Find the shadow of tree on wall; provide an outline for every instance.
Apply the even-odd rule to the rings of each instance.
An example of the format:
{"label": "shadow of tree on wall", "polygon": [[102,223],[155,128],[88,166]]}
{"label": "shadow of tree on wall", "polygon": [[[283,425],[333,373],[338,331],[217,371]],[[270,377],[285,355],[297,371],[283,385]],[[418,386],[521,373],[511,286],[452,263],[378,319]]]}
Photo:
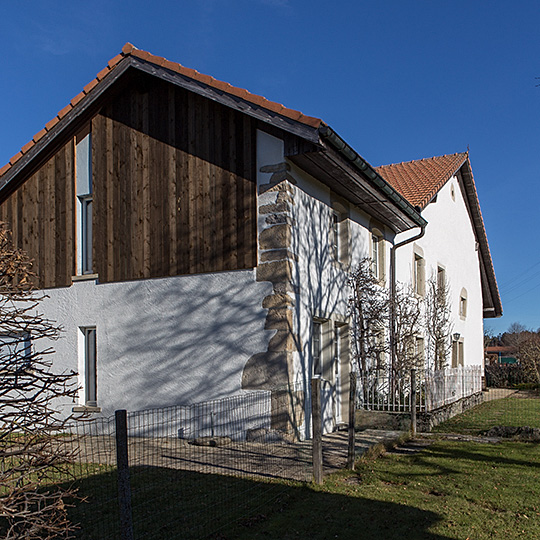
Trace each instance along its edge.
{"label": "shadow of tree on wall", "polygon": [[[240,390],[242,369],[250,355],[265,349],[272,332],[264,330],[266,310],[261,307],[262,300],[272,287],[268,284],[255,282],[252,271],[167,278],[166,287],[161,279],[102,285],[110,288],[106,308],[108,335],[98,335],[98,339],[107,340],[106,347],[110,354],[107,358],[98,358],[98,366],[107,376],[99,380],[98,387],[105,402],[114,403],[116,408],[124,407],[130,410],[171,405],[185,405],[204,400],[226,397]],[[124,306],[137,306],[129,310]]]}
{"label": "shadow of tree on wall", "polygon": [[[292,228],[291,249],[297,256],[293,271],[293,282],[298,284],[297,299],[294,309],[295,334],[303,386],[308,390],[310,387],[310,380],[313,374],[311,347],[311,323],[314,317],[325,319],[337,315],[344,318],[348,316],[349,287],[347,283],[349,267],[335,260],[332,250],[331,236],[332,232],[332,208],[312,194],[308,194],[296,187],[296,204],[292,207],[293,216],[296,221],[296,226]],[[362,237],[358,236],[350,237],[348,249],[360,259],[366,250]],[[311,398],[306,401],[306,436],[310,436],[309,429],[311,414]],[[353,256],[352,265],[357,262]],[[310,396],[310,389],[306,393]]]}

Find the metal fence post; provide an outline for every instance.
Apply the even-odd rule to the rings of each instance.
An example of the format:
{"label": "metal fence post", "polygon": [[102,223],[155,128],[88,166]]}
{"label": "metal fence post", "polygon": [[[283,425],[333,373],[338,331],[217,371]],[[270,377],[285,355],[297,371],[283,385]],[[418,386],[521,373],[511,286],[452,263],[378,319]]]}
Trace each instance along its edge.
{"label": "metal fence post", "polygon": [[314,482],[317,484],[322,484],[323,478],[322,445],[322,427],[321,404],[321,378],[314,378],[311,380],[312,416],[312,439],[313,471]]}
{"label": "metal fence post", "polygon": [[350,374],[349,408],[348,437],[348,447],[347,468],[353,470],[354,470],[355,458],[355,411],[356,389],[357,380],[356,373],[352,372]]}
{"label": "metal fence post", "polygon": [[410,374],[411,390],[410,397],[411,401],[410,405],[411,423],[411,435],[414,437],[416,434],[417,427],[416,408],[416,370],[412,368]]}
{"label": "metal fence post", "polygon": [[118,494],[119,500],[120,522],[121,540],[134,540],[131,501],[131,490],[129,472],[128,445],[127,430],[127,410],[117,410],[115,413],[116,435],[116,451],[118,475]]}

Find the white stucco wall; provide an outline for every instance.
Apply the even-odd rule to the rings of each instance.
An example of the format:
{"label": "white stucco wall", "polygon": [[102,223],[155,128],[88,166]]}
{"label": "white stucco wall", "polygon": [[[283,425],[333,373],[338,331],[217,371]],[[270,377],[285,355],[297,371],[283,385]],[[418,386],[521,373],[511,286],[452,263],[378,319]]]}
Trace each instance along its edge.
{"label": "white stucco wall", "polygon": [[[291,252],[297,257],[293,267],[293,284],[296,288],[295,293],[289,293],[294,299],[294,331],[299,339],[300,351],[295,353],[294,372],[294,383],[302,383],[307,389],[313,372],[312,359],[312,323],[314,318],[330,321],[330,324],[347,322],[350,291],[347,282],[349,272],[364,258],[370,256],[372,219],[367,214],[333,194],[329,188],[285,158],[282,141],[263,132],[258,132],[258,170],[265,165],[274,165],[285,162],[289,165],[289,175],[293,178],[294,204],[290,205],[292,224]],[[332,249],[332,222],[333,206],[336,202],[347,207],[349,218],[343,226],[348,227],[348,264],[336,261]],[[390,249],[394,234],[379,225],[383,229],[386,270],[385,276],[388,283],[388,269]],[[261,195],[259,204],[272,204],[276,202],[277,192],[268,192]],[[258,186],[269,183],[271,174],[258,172]],[[266,226],[263,215],[259,217],[259,230]],[[326,353],[327,361],[334,353],[329,349]],[[306,408],[306,416],[309,420],[309,402]]]}
{"label": "white stucco wall", "polygon": [[64,330],[60,339],[55,344],[55,369],[72,369],[80,372],[80,403],[84,404],[84,368],[82,351],[79,343],[80,327],[96,326],[97,332],[97,402],[105,416],[117,409],[137,410],[179,404],[187,404],[241,393],[241,375],[247,359],[252,355],[266,349],[273,331],[264,330],[266,310],[262,308],[262,300],[272,288],[269,283],[256,283],[253,270],[182,276],[105,284],[100,284],[93,280],[75,282],[71,287],[47,290],[47,296],[40,308],[45,315],[63,326]]}
{"label": "white stucco wall", "polygon": [[[422,215],[428,223],[424,237],[414,243],[399,248],[396,252],[396,272],[397,280],[404,283],[412,283],[414,252],[414,244],[423,249],[426,264],[426,281],[431,278],[440,266],[444,268],[450,288],[450,298],[452,310],[453,330],[461,335],[464,345],[464,365],[483,365],[483,319],[482,298],[479,263],[474,232],[457,177],[452,177],[438,193],[436,201],[431,203],[423,210]],[[459,315],[459,301],[462,288],[467,290],[467,316],[463,320]],[[398,235],[396,242],[412,236],[419,230]],[[455,195],[455,201],[452,197],[452,187]]]}

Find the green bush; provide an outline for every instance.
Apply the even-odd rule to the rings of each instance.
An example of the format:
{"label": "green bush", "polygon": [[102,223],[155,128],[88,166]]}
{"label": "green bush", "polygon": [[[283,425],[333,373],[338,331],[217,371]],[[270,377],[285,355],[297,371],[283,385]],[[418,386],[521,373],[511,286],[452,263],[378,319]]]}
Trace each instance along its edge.
{"label": "green bush", "polygon": [[485,375],[487,387],[494,388],[510,388],[515,387],[520,384],[533,384],[536,382],[526,372],[521,364],[494,364],[485,366]]}

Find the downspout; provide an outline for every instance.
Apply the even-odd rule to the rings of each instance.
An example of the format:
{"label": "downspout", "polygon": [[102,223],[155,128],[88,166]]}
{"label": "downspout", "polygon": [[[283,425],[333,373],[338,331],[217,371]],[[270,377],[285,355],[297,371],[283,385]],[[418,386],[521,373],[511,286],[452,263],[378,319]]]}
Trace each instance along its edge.
{"label": "downspout", "polygon": [[395,313],[394,309],[396,293],[396,259],[395,252],[397,249],[423,237],[425,233],[426,224],[420,226],[421,230],[417,235],[402,241],[391,247],[390,254],[390,340],[392,389],[394,386],[394,375],[397,355],[395,339]]}

